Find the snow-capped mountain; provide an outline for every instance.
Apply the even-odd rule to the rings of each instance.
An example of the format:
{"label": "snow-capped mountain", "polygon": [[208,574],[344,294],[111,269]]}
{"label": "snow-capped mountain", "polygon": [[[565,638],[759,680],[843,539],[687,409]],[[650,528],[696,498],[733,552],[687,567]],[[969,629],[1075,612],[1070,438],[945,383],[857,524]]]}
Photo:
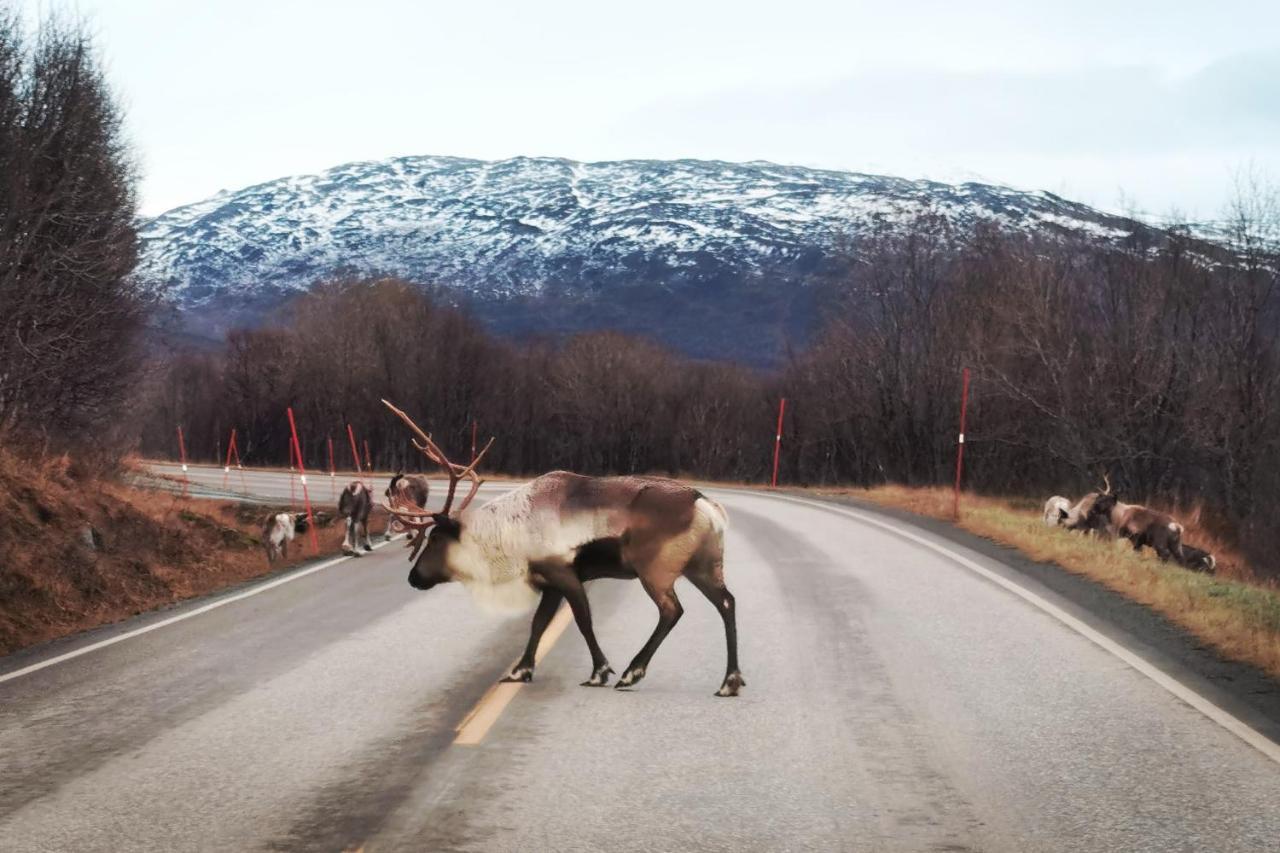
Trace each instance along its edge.
{"label": "snow-capped mountain", "polygon": [[255,324],[291,295],[335,274],[393,275],[446,289],[497,331],[523,333],[614,327],[652,335],[693,354],[739,356],[763,364],[788,340],[803,339],[814,319],[806,285],[843,240],[912,219],[927,208],[965,229],[986,221],[1005,229],[1082,233],[1109,240],[1125,237],[1137,224],[1048,194],[974,183],[959,185],[775,165],[691,160],[583,163],[553,158],[518,158],[497,162],[421,156],[343,165],[316,175],[290,177],[230,192],[165,213],[144,224],[142,275],[167,283],[190,328],[217,333],[234,324]]}

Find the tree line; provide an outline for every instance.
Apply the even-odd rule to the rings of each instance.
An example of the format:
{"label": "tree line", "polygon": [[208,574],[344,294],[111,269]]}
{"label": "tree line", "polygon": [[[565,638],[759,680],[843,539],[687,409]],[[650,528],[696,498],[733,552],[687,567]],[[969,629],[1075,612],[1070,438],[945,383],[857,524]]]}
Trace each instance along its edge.
{"label": "tree line", "polygon": [[781,479],[795,484],[941,484],[953,477],[962,367],[973,370],[966,484],[979,490],[1022,494],[1079,493],[1096,486],[1105,471],[1130,500],[1203,508],[1226,535],[1238,536],[1257,563],[1270,565],[1276,540],[1268,513],[1280,502],[1280,306],[1275,199],[1259,192],[1242,197],[1221,240],[1210,244],[1183,229],[1140,230],[1122,241],[1017,236],[992,230],[955,234],[944,218],[926,215],[850,245],[841,273],[821,283],[826,321],[812,343],[773,372],[690,359],[641,339],[604,330],[559,341],[496,339],[463,312],[405,282],[344,280],[323,284],[294,302],[275,326],[231,333],[222,352],[181,355],[157,384],[143,433],[144,451],[172,456],[175,424],[185,425],[191,451],[209,460],[223,452],[232,426],[249,463],[288,463],[284,407],[294,406],[308,467],[326,468],[328,438],[333,438],[340,467],[351,467],[345,424],[370,443],[377,468],[416,468],[422,461],[379,401],[384,395],[415,416],[456,459],[469,453],[472,424],[498,437],[487,467],[516,475],[565,468],[590,473],[654,472],[733,481],[767,481],[779,397],[788,397]]}

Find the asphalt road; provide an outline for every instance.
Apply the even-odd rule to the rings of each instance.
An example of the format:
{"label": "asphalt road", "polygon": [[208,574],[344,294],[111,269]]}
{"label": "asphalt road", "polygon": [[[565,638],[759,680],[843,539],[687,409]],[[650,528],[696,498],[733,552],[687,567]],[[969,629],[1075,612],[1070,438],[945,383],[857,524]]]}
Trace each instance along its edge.
{"label": "asphalt road", "polygon": [[[645,681],[631,692],[578,687],[590,670],[586,648],[571,623],[549,649],[530,685],[487,694],[524,645],[528,616],[486,616],[455,586],[418,594],[405,583],[405,551],[395,542],[360,560],[345,560],[132,621],[0,660],[0,848],[7,850],[645,850],[1095,850],[1272,850],[1280,837],[1280,764],[1143,672],[992,578],[1009,574],[991,560],[895,521],[874,523],[848,510],[759,493],[712,491],[731,513],[726,578],[738,601],[744,691],[738,699],[713,698],[725,665],[719,616],[691,587],[681,586],[686,614],[655,658]],[[590,590],[598,635],[616,670],[639,648],[655,623],[655,609],[637,584],[605,580]],[[255,473],[245,481],[259,495],[288,498],[287,477]],[[456,729],[478,704],[486,727],[471,745],[455,743]],[[219,488],[223,472],[193,470],[193,478]]]}

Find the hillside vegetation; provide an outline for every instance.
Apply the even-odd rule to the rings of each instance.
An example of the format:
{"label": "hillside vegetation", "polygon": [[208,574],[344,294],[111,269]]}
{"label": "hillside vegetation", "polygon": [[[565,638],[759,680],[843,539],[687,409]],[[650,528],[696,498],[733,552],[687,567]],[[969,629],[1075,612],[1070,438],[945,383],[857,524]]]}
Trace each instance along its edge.
{"label": "hillside vegetation", "polygon": [[[297,541],[289,560],[269,566],[260,540],[262,520],[272,508],[254,504],[188,499],[173,493],[127,486],[116,478],[87,472],[64,456],[36,464],[0,450],[0,654],[172,604],[297,564],[310,556],[310,550]],[[337,554],[342,535],[341,524],[320,529],[323,554]]]}

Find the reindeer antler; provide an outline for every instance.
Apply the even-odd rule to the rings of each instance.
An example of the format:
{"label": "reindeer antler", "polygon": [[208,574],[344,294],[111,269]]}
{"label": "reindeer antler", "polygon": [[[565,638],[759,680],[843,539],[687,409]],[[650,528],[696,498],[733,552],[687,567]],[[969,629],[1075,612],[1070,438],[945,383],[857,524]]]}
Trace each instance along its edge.
{"label": "reindeer antler", "polygon": [[402,510],[384,502],[384,507],[407,528],[419,531],[418,535],[412,539],[410,544],[414,549],[413,558],[417,557],[417,552],[425,538],[425,531],[436,523],[435,516],[448,516],[451,510],[458,482],[465,477],[471,480],[471,488],[456,511],[463,512],[474,498],[483,481],[475,470],[494,442],[492,436],[480,452],[465,466],[452,463],[442,449],[404,412],[384,398],[382,402],[408,426],[417,438],[412,440],[412,444],[430,460],[442,467],[449,478],[449,487],[443,508],[437,512],[429,512],[424,509]]}
{"label": "reindeer antler", "polygon": [[1104,471],[1103,477],[1104,483],[1104,494],[1112,494],[1112,487],[1109,478],[1109,472]]}

